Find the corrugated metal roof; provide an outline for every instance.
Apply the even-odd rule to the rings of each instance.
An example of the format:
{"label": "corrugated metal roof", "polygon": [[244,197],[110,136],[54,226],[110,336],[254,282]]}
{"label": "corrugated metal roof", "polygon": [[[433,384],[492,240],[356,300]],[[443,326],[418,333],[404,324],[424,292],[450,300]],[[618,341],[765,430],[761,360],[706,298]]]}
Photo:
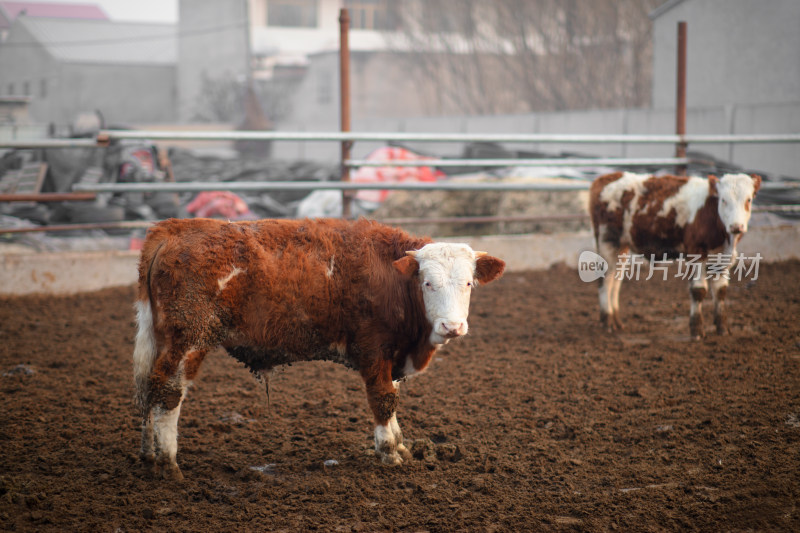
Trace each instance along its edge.
{"label": "corrugated metal roof", "polygon": [[99,6],[92,4],[61,4],[38,2],[0,1],[0,9],[12,21],[17,18],[20,13],[24,10],[26,16],[35,17],[62,18],[72,18],[98,20],[108,20],[108,16]]}
{"label": "corrugated metal roof", "polygon": [[[66,62],[114,64],[147,64],[168,65],[177,63],[177,26],[170,24],[115,22],[104,20],[87,20],[40,18],[28,18],[23,16],[16,21],[27,28],[37,41],[43,45],[56,59]],[[7,41],[8,46],[21,46],[25,43],[11,43]]]}

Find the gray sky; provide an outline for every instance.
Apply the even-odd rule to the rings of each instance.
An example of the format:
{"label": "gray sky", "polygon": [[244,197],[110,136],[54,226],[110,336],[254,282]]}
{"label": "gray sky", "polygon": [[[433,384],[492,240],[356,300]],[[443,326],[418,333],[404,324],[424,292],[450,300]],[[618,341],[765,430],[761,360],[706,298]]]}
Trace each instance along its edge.
{"label": "gray sky", "polygon": [[40,0],[47,3],[78,3],[99,5],[113,21],[122,21],[166,22],[176,23],[178,16],[178,0]]}

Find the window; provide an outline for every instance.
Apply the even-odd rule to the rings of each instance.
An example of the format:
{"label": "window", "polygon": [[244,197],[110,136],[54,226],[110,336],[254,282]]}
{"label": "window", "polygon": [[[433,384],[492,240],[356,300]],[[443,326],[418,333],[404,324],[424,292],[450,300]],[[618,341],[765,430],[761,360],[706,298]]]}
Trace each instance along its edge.
{"label": "window", "polygon": [[14,95],[15,89],[13,82],[8,85],[8,94],[12,96]]}
{"label": "window", "polygon": [[43,99],[47,97],[47,81],[46,79],[42,79],[40,83],[40,97]]}
{"label": "window", "polygon": [[30,82],[26,81],[23,84],[23,95],[28,96],[31,94],[30,91]]}
{"label": "window", "polygon": [[358,29],[383,30],[396,30],[398,27],[398,17],[394,7],[390,4],[390,0],[344,0],[344,7],[348,9],[351,21],[351,28]]}
{"label": "window", "polygon": [[317,12],[318,0],[269,0],[267,8],[267,26],[294,27],[317,27]]}

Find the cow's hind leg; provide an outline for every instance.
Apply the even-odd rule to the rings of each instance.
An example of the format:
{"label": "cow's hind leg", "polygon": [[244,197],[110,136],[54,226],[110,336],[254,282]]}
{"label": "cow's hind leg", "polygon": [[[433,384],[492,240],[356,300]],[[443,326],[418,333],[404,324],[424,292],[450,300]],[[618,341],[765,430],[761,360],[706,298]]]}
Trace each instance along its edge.
{"label": "cow's hind leg", "polygon": [[600,320],[604,327],[610,332],[617,330],[622,329],[622,324],[619,318],[619,292],[622,280],[620,275],[617,271],[618,258],[621,251],[619,247],[611,243],[599,241],[597,245],[598,254],[604,258],[608,265],[608,269],[603,277],[598,280],[599,286],[598,291],[600,311]]}
{"label": "cow's hind leg", "polygon": [[139,457],[144,464],[152,466],[155,461],[155,445],[153,421],[153,414],[151,409],[143,415],[142,425],[141,444]]}
{"label": "cow's hind leg", "polygon": [[142,414],[142,435],[140,453],[140,459],[147,465],[152,465],[155,460],[155,450],[152,412],[149,399],[150,378],[157,355],[157,350],[153,327],[153,320],[150,302],[146,300],[138,300],[135,305],[137,312],[137,332],[133,356],[135,396],[135,402]]}
{"label": "cow's hind leg", "polygon": [[[194,350],[182,351],[180,356],[173,352],[168,352],[157,360],[151,377],[150,394],[150,402],[152,417],[152,429],[155,452],[154,474],[173,480],[182,480],[183,476],[177,463],[178,438],[178,423],[181,406],[188,388],[195,376],[206,351]],[[145,431],[143,431],[143,443],[145,438]]]}
{"label": "cow's hind leg", "polygon": [[[612,271],[611,266],[607,276],[607,277],[612,284],[610,291],[611,307],[612,312],[611,317],[614,327],[617,331],[624,329],[620,318],[619,307],[619,299],[620,291],[623,279],[623,272],[618,272],[616,263]],[[629,253],[629,248],[623,248],[620,253],[625,254]]]}

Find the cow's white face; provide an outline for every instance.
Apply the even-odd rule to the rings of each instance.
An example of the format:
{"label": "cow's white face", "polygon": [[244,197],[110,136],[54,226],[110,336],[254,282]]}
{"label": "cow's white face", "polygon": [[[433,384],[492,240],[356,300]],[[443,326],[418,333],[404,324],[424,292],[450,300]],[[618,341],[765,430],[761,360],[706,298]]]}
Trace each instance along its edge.
{"label": "cow's white face", "polygon": [[488,283],[502,274],[505,262],[481,252],[475,252],[467,244],[441,243],[431,243],[416,251],[409,251],[407,257],[396,262],[394,267],[408,275],[416,275],[421,287],[427,318],[432,327],[430,342],[434,344],[445,344],[449,339],[465,335],[468,330],[467,320],[471,292],[476,283]]}
{"label": "cow's white face", "polygon": [[717,182],[717,192],[719,200],[718,208],[720,218],[727,232],[732,235],[746,234],[751,214],[751,204],[754,196],[760,185],[760,177],[754,177],[744,174],[726,174]]}

